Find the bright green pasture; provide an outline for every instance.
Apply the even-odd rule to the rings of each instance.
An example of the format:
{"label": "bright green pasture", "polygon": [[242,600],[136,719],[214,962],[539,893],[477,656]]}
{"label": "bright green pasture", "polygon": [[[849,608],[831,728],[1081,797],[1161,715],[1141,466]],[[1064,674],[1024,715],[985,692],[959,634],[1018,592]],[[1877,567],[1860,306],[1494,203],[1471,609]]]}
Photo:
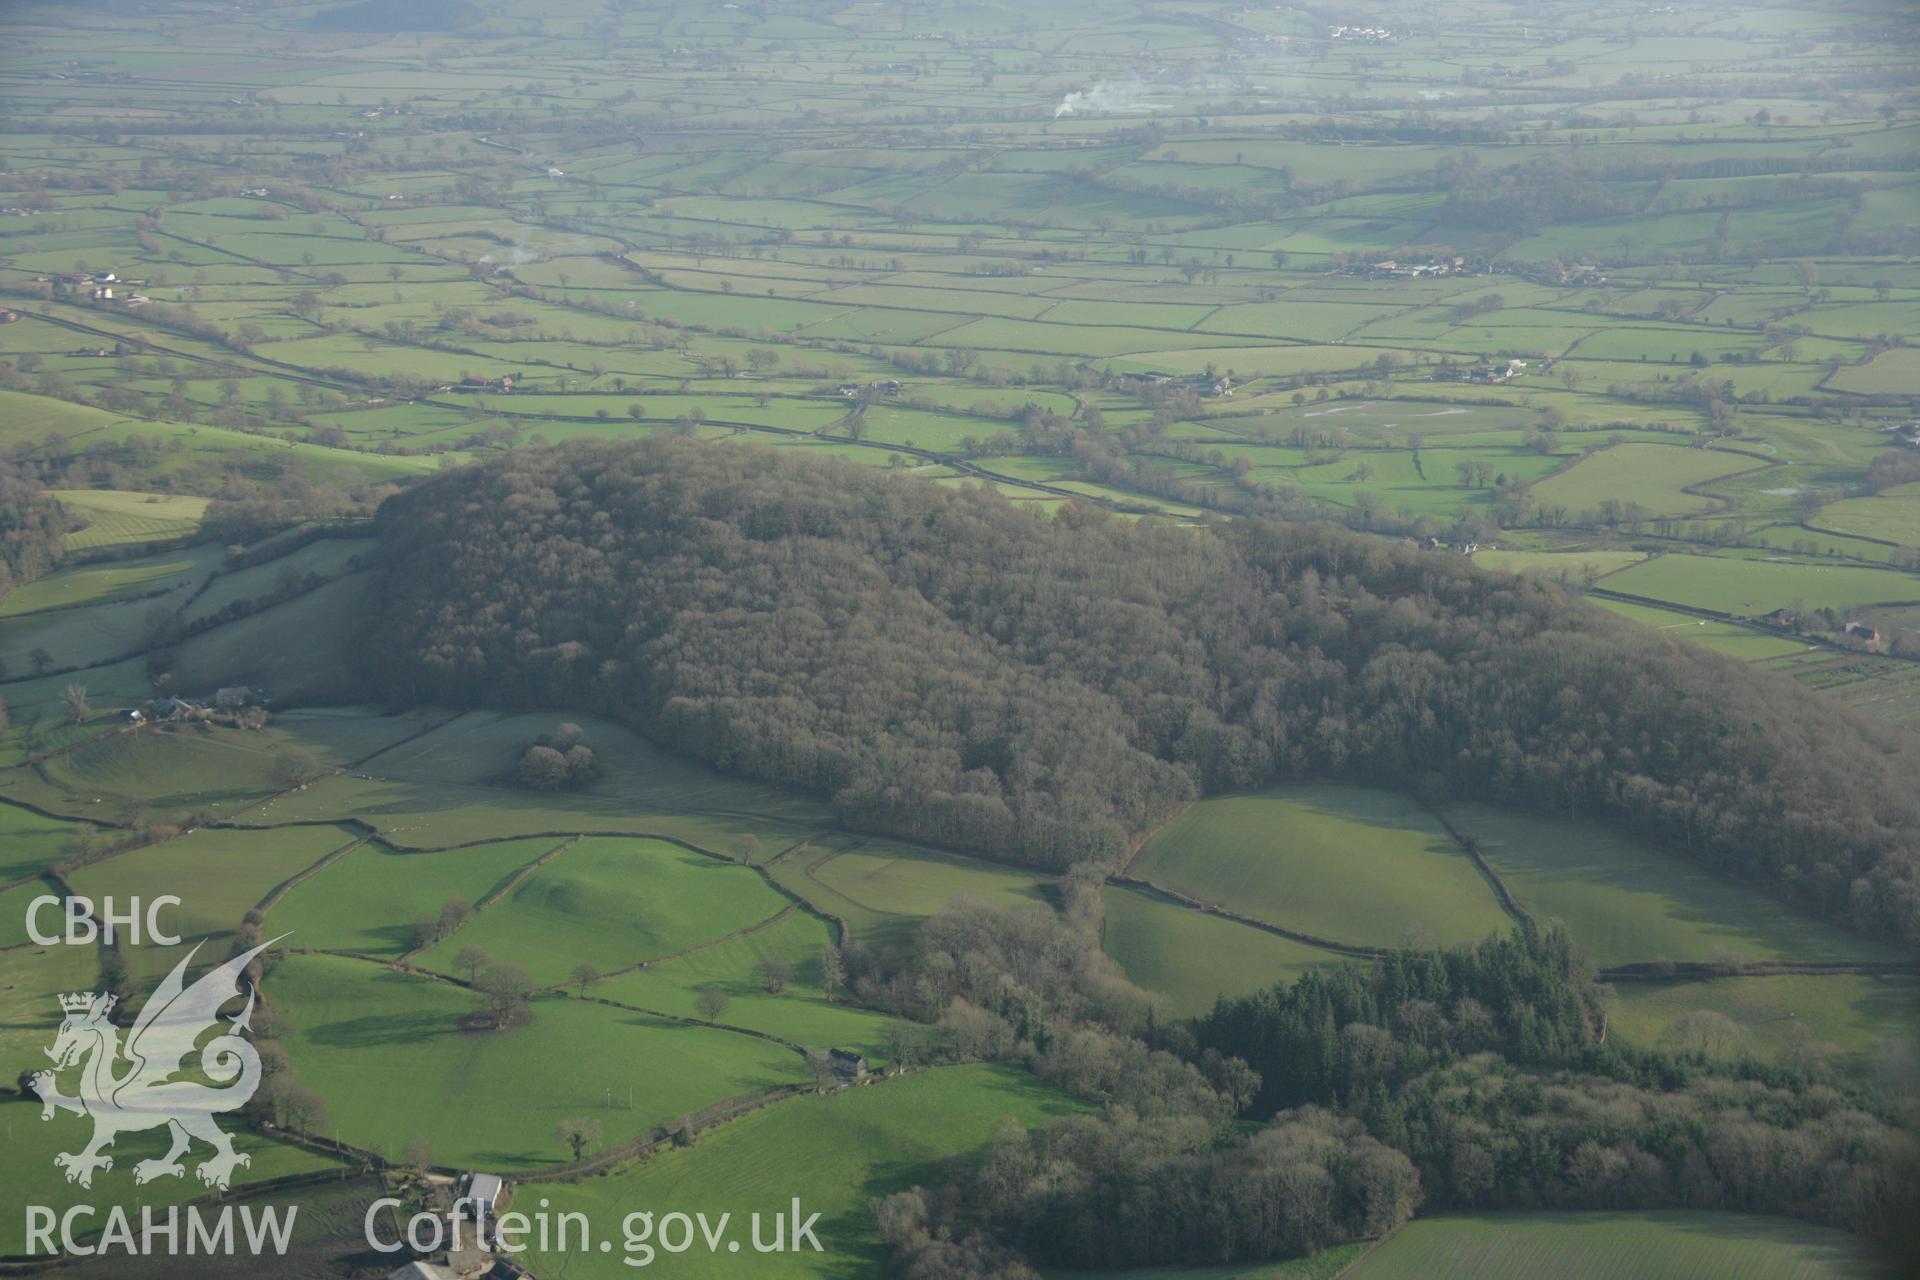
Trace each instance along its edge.
{"label": "bright green pasture", "polygon": [[66,545],[71,551],[189,537],[199,529],[208,499],[189,495],[167,495],[108,490],[52,490],[52,496],[85,526],[67,534]]}
{"label": "bright green pasture", "polygon": [[321,826],[262,831],[205,829],[84,867],[67,879],[84,896],[151,899],[171,894],[182,902],[163,916],[169,930],[185,939],[232,930],[279,885],[351,842],[354,836],[339,827]]}
{"label": "bright green pasture", "polygon": [[396,957],[413,949],[411,926],[415,920],[436,918],[445,903],[456,898],[474,904],[505,885],[513,875],[561,843],[552,837],[509,841],[433,853],[398,852],[378,842],[368,842],[293,889],[269,913],[268,926],[274,934],[291,934],[287,945],[318,950],[344,950]]}
{"label": "bright green pasture", "polygon": [[1393,947],[1415,942],[1428,945],[1476,940],[1511,926],[1483,877],[1432,816],[1403,793],[1352,786],[1289,786],[1199,801],[1153,835],[1131,867],[1132,872],[1209,904],[1310,935],[1344,943]]}
{"label": "bright green pasture", "polygon": [[1895,571],[1787,560],[1764,560],[1690,554],[1670,554],[1657,557],[1608,578],[1608,589],[1748,617],[1761,616],[1797,604],[1809,609],[1828,607],[1843,609],[1868,603],[1920,600],[1920,578]]}
{"label": "bright green pasture", "polygon": [[1721,452],[1672,446],[1633,443],[1617,445],[1594,453],[1533,486],[1531,492],[1538,503],[1561,505],[1576,513],[1594,511],[1603,500],[1638,503],[1649,515],[1680,515],[1704,509],[1712,505],[1708,499],[1683,491],[1686,486],[1699,484],[1759,465],[1753,460]]}
{"label": "bright green pasture", "polygon": [[1109,885],[1102,892],[1105,916],[1102,944],[1135,984],[1164,998],[1169,1011],[1180,1018],[1202,1015],[1220,998],[1236,998],[1291,979],[1310,967],[1349,959],[1244,924],[1162,900],[1127,886]]}
{"label": "bright green pasture", "polygon": [[1346,1273],[1348,1280],[1566,1280],[1623,1280],[1627,1277],[1738,1277],[1742,1280],[1866,1280],[1877,1274],[1861,1241],[1845,1233],[1778,1218],[1701,1211],[1631,1212],[1547,1212],[1438,1217],[1410,1222]]}
{"label": "bright green pasture", "polygon": [[789,904],[751,869],[655,840],[596,837],[584,840],[553,859],[454,934],[419,957],[420,966],[450,973],[455,955],[464,946],[477,943],[498,960],[520,963],[542,983],[564,983],[578,963],[592,963],[605,973],[670,955],[752,926],[780,912]]}
{"label": "bright green pasture", "polygon": [[[885,1082],[782,1102],[708,1132],[693,1148],[663,1152],[617,1176],[541,1188],[553,1200],[552,1212],[579,1211],[618,1243],[621,1220],[638,1207],[733,1215],[733,1230],[749,1241],[748,1215],[758,1212],[770,1219],[798,1198],[806,1215],[822,1214],[816,1229],[823,1250],[751,1255],[753,1274],[770,1279],[879,1274],[886,1260],[868,1206],[871,1201],[914,1185],[932,1186],[940,1180],[942,1161],[979,1148],[1008,1120],[1030,1127],[1084,1111],[1084,1107],[1015,1068],[986,1064],[926,1069]],[[590,1251],[526,1258],[539,1271],[584,1280],[633,1274],[617,1250],[609,1255]],[[723,1252],[710,1257],[703,1249],[666,1259],[677,1276],[732,1277],[742,1273],[739,1259]]]}
{"label": "bright green pasture", "polygon": [[747,1035],[676,1023],[589,1001],[555,997],[533,1001],[520,1022],[505,1031],[464,1029],[478,1000],[455,985],[349,958],[293,954],[276,963],[265,980],[264,992],[293,1028],[284,1040],[302,1082],[326,1098],[334,1136],[395,1154],[416,1134],[428,1137],[437,1162],[468,1168],[511,1170],[563,1163],[569,1156],[554,1130],[562,1119],[597,1121],[609,1146],[722,1099],[794,1082],[804,1077],[801,1058],[777,1044]]}
{"label": "bright green pasture", "polygon": [[[698,994],[706,986],[719,986],[731,1000],[719,1022],[766,1032],[814,1048],[853,1048],[877,1058],[884,1057],[887,1033],[897,1020],[854,1004],[829,1002],[822,987],[820,953],[833,934],[827,923],[796,909],[766,926],[713,946],[620,975],[593,989],[595,994],[625,1003],[686,1017],[699,1017]],[[770,992],[755,967],[770,959],[784,959],[792,968],[792,979],[777,993]]]}
{"label": "bright green pasture", "polygon": [[1574,940],[1602,966],[1657,960],[1690,961],[1729,960],[1826,961],[1895,958],[1884,947],[1799,915],[1758,891],[1713,875],[1692,863],[1592,825],[1524,814],[1482,803],[1449,807],[1446,814],[1457,829],[1479,839],[1484,855],[1511,892],[1535,917],[1560,919],[1571,930]]}

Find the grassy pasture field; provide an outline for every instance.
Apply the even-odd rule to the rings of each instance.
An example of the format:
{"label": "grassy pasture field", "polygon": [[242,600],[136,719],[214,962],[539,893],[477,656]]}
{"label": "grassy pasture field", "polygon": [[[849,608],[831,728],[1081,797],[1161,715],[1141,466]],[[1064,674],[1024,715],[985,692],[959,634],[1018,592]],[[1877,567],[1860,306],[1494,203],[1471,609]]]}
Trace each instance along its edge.
{"label": "grassy pasture field", "polygon": [[1532,491],[1538,501],[1557,504],[1579,511],[1591,511],[1604,501],[1635,502],[1652,515],[1681,515],[1711,507],[1711,500],[1685,490],[1763,463],[1722,452],[1646,444],[1624,444],[1600,450],[1535,485]]}
{"label": "grassy pasture field", "polygon": [[1645,553],[1628,550],[1601,550],[1558,552],[1498,549],[1479,551],[1474,557],[1475,563],[1484,567],[1517,574],[1542,577],[1577,585],[1602,578],[1645,559]]}
{"label": "grassy pasture field", "polygon": [[1102,945],[1136,985],[1163,998],[1167,1011],[1177,1017],[1199,1016],[1210,1010],[1218,998],[1237,998],[1293,978],[1316,965],[1353,962],[1349,957],[1321,950],[1240,923],[1171,903],[1126,886],[1108,885],[1101,891],[1105,914]]}
{"label": "grassy pasture field", "polygon": [[464,945],[481,945],[496,959],[522,964],[542,984],[564,983],[576,965],[588,961],[605,973],[675,954],[765,921],[788,906],[786,899],[764,883],[754,871],[660,841],[595,837],[583,840],[546,863],[458,931],[417,958],[421,967],[451,973],[453,958]]}
{"label": "grassy pasture field", "polygon": [[1283,786],[1198,801],[1149,838],[1129,871],[1209,904],[1222,904],[1243,915],[1312,936],[1352,945],[1396,947],[1417,939],[1426,945],[1471,941],[1505,929],[1510,923],[1479,871],[1429,812],[1401,793],[1351,786]]}
{"label": "grassy pasture field", "polygon": [[66,845],[75,833],[76,824],[50,818],[15,805],[0,803],[0,885],[34,875],[61,858]]}
{"label": "grassy pasture field", "polygon": [[1628,601],[1599,597],[1594,602],[1612,612],[1632,619],[1669,635],[1742,660],[1759,661],[1808,652],[1811,647],[1808,642],[1753,629],[1736,624]]}
{"label": "grassy pasture field", "polygon": [[863,941],[901,940],[916,924],[961,896],[1001,907],[1046,903],[1050,875],[913,847],[867,836],[835,834],[815,841],[786,858],[768,864],[768,870],[778,884],[824,912],[845,921],[853,938]]}
{"label": "grassy pasture field", "polygon": [[1447,1216],[1413,1221],[1363,1258],[1346,1275],[1353,1280],[1526,1280],[1549,1274],[1567,1280],[1609,1280],[1629,1276],[1709,1277],[1738,1276],[1743,1280],[1870,1280],[1879,1272],[1870,1255],[1853,1236],[1782,1219],[1723,1213],[1679,1212],[1579,1213],[1555,1212]]}
{"label": "grassy pasture field", "polygon": [[68,880],[79,893],[96,898],[107,896],[151,898],[171,894],[183,900],[168,918],[171,931],[186,939],[229,932],[276,887],[351,843],[356,836],[341,827],[319,826],[263,831],[204,829],[77,869]]}
{"label": "grassy pasture field", "polygon": [[1867,604],[1920,599],[1913,594],[1920,582],[1909,575],[1880,569],[1813,563],[1789,559],[1753,560],[1691,554],[1662,555],[1610,577],[1606,586],[1619,592],[1698,607],[1743,617],[1758,617],[1799,602],[1803,607],[1844,609]]}
{"label": "grassy pasture field", "polygon": [[396,958],[414,949],[413,922],[437,917],[444,903],[457,899],[473,904],[504,888],[514,874],[557,847],[560,842],[550,837],[508,841],[434,853],[400,853],[376,841],[361,845],[315,876],[294,887],[268,914],[268,926],[275,935],[288,934],[288,946],[325,950],[344,950]]}
{"label": "grassy pasture field", "polygon": [[1756,890],[1732,883],[1680,858],[1588,824],[1523,814],[1489,804],[1450,805],[1445,814],[1456,829],[1479,840],[1484,856],[1514,896],[1535,916],[1564,921],[1576,942],[1602,966],[1648,961],[1802,961],[1885,960],[1897,958],[1891,950],[1796,913]]}
{"label": "grassy pasture field", "polygon": [[[888,1033],[898,1020],[851,1003],[830,1001],[822,985],[820,953],[833,937],[829,924],[797,909],[775,918],[772,923],[710,946],[618,975],[591,989],[597,996],[684,1017],[698,1017],[698,995],[707,986],[718,986],[731,1000],[721,1019],[725,1024],[766,1032],[809,1047],[854,1049],[878,1060],[886,1058]],[[785,959],[793,975],[779,992],[769,991],[756,966],[773,959]]]}
{"label": "grassy pasture field", "polygon": [[208,499],[190,495],[169,495],[107,490],[51,491],[54,498],[84,526],[67,534],[66,545],[71,550],[86,550],[192,537],[199,530]]}
{"label": "grassy pasture field", "polygon": [[[796,1195],[809,1212],[823,1215],[816,1229],[824,1251],[755,1255],[754,1271],[770,1277],[818,1277],[871,1273],[885,1258],[866,1205],[872,1200],[913,1185],[937,1182],[940,1161],[978,1147],[1007,1119],[1027,1127],[1084,1111],[1085,1106],[1041,1084],[1025,1072],[1001,1066],[972,1065],[926,1069],[870,1086],[781,1102],[709,1133],[692,1149],[665,1151],[616,1176],[545,1188],[555,1211],[583,1211],[601,1232],[619,1223],[634,1206],[669,1204],[684,1212],[732,1213],[744,1234],[744,1215],[782,1211]],[[619,1256],[583,1252],[529,1256],[536,1268],[591,1279],[632,1273]],[[693,1276],[738,1275],[739,1259],[696,1251],[669,1259],[677,1273]]]}
{"label": "grassy pasture field", "polygon": [[561,1119],[588,1118],[600,1123],[610,1146],[727,1097],[802,1080],[801,1058],[776,1044],[740,1034],[671,1022],[587,1001],[549,997],[532,1003],[525,1023],[504,1031],[468,1031],[462,1024],[478,1005],[475,996],[454,985],[347,958],[293,954],[276,963],[265,980],[266,997],[287,1014],[293,1029],[284,1042],[303,1081],[326,1097],[336,1136],[357,1145],[394,1150],[415,1134],[427,1136],[439,1163],[510,1171],[562,1164],[570,1157],[553,1132]]}
{"label": "grassy pasture field", "polygon": [[[1685,1016],[1704,1009],[1729,1018],[1737,1029],[1731,1042],[1710,1047],[1720,1057],[1740,1053],[1801,1062],[1839,1054],[1863,1078],[1885,1069],[1920,1038],[1920,980],[1900,975],[1793,975],[1789,973],[1611,983],[1607,1007],[1609,1026],[1630,1043],[1652,1048],[1670,1044]],[[1695,1039],[1683,1038],[1681,1043],[1699,1048]]]}

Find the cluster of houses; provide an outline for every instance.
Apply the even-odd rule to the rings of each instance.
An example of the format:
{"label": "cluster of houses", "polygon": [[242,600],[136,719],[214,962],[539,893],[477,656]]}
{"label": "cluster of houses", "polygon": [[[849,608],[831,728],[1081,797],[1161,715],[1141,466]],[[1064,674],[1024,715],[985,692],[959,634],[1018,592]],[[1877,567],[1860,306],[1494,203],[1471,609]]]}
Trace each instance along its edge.
{"label": "cluster of houses", "polygon": [[1430,376],[1433,380],[1498,385],[1518,379],[1527,371],[1528,364],[1525,360],[1509,359],[1503,364],[1497,360],[1470,366],[1457,366],[1444,368]]}
{"label": "cluster of houses", "polygon": [[1473,274],[1466,258],[1458,256],[1415,263],[1403,263],[1393,259],[1351,265],[1345,269],[1344,274],[1369,279],[1411,279]]}
{"label": "cluster of houses", "polygon": [[461,378],[458,383],[442,389],[450,391],[473,392],[492,392],[511,393],[524,374],[504,374],[496,377],[489,377],[470,376]]}
{"label": "cluster of houses", "polygon": [[1329,40],[1383,44],[1397,42],[1400,34],[1384,27],[1338,25],[1329,27],[1328,35]]}
{"label": "cluster of houses", "polygon": [[1148,371],[1144,372],[1124,372],[1119,375],[1120,383],[1131,389],[1167,386],[1183,381],[1199,387],[1203,395],[1215,398],[1232,397],[1237,386],[1230,374],[1211,378],[1204,374],[1191,375],[1183,379],[1163,372]]}
{"label": "cluster of houses", "polygon": [[163,695],[144,707],[129,710],[125,715],[132,724],[158,723],[181,723],[212,720],[221,712],[237,712],[249,707],[266,705],[268,700],[263,690],[248,686],[220,687],[211,698],[194,699],[176,695]]}
{"label": "cluster of houses", "polygon": [[127,306],[143,305],[149,301],[146,296],[132,291],[132,282],[122,280],[114,271],[108,270],[90,274],[65,273],[54,276],[53,281],[68,287],[87,289],[92,300],[98,302],[109,302]]}
{"label": "cluster of houses", "polygon": [[883,396],[896,397],[902,393],[903,387],[901,381],[890,379],[874,381],[864,385],[855,383],[840,384],[836,389],[838,394],[847,398],[857,398],[864,389]]}
{"label": "cluster of houses", "polygon": [[1889,434],[1902,445],[1920,448],[1920,417],[1904,423],[1883,428],[1883,432]]}

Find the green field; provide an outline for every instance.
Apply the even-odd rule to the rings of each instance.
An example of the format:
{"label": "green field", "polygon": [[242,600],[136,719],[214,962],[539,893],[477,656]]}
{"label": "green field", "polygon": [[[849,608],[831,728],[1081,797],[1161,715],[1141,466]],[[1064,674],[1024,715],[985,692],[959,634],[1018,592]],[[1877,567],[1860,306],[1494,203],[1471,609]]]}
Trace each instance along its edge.
{"label": "green field", "polygon": [[1168,1013],[1183,1017],[1198,1016],[1210,1010],[1218,997],[1237,998],[1293,978],[1308,968],[1329,963],[1352,962],[1351,958],[1301,944],[1255,928],[1171,903],[1127,887],[1109,885],[1101,892],[1106,914],[1102,947],[1138,986],[1164,998]]}
{"label": "green field", "polygon": [[524,1023],[505,1031],[468,1031],[461,1023],[478,1006],[474,996],[452,985],[349,959],[294,954],[278,963],[265,980],[266,995],[293,1025],[285,1043],[302,1081],[326,1097],[335,1136],[396,1155],[410,1137],[426,1135],[439,1164],[507,1171],[564,1163],[569,1156],[553,1132],[563,1118],[598,1121],[610,1145],[715,1102],[803,1079],[801,1058],[776,1044],[740,1034],[689,1026],[580,1000],[551,998],[534,1002]]}
{"label": "green field", "polygon": [[[706,1134],[693,1149],[664,1152],[619,1176],[589,1179],[576,1185],[542,1188],[556,1211],[581,1211],[604,1233],[639,1206],[733,1214],[737,1222],[756,1211],[770,1215],[798,1196],[807,1214],[822,1214],[816,1230],[824,1251],[755,1256],[754,1273],[771,1277],[873,1274],[884,1262],[868,1208],[869,1201],[916,1184],[930,1185],[939,1178],[940,1161],[980,1146],[1007,1119],[1029,1126],[1081,1111],[1084,1107],[1010,1068],[981,1065],[937,1068],[861,1088],[780,1103]],[[590,1277],[632,1274],[617,1252],[610,1256],[580,1251],[569,1256],[535,1255],[528,1260],[548,1273]],[[668,1259],[676,1273],[692,1276],[738,1275],[739,1259],[695,1252]]]}
{"label": "green field", "polygon": [[1911,977],[1844,975],[1731,976],[1689,980],[1618,982],[1607,1005],[1609,1025],[1628,1041],[1648,1048],[1670,1044],[1676,1023],[1698,1010],[1709,1010],[1730,1020],[1739,1030],[1722,1052],[1750,1053],[1764,1057],[1815,1057],[1835,1053],[1849,1057],[1867,1073],[1881,1069],[1889,1056],[1906,1052],[1920,1034],[1920,982]]}
{"label": "green field", "polygon": [[1755,560],[1685,554],[1662,555],[1609,578],[1606,587],[1620,592],[1699,607],[1741,617],[1758,617],[1797,604],[1806,608],[1845,608],[1872,603],[1920,599],[1920,581],[1906,574],[1876,569],[1786,560]]}
{"label": "green field", "polygon": [[961,896],[1001,907],[1046,901],[1045,889],[1054,877],[867,837],[835,835],[813,842],[790,857],[771,864],[768,869],[778,883],[822,911],[843,920],[856,941],[899,940],[917,923]]}
{"label": "green field", "polygon": [[1734,1277],[1750,1280],[1866,1280],[1878,1272],[1856,1238],[1782,1219],[1703,1212],[1543,1213],[1440,1217],[1412,1222],[1366,1256],[1346,1275],[1355,1280],[1527,1280],[1550,1275],[1565,1280],[1612,1280],[1616,1277]]}
{"label": "green field", "polygon": [[170,932],[188,939],[237,929],[243,918],[278,886],[356,839],[351,832],[331,825],[254,831],[204,829],[80,868],[69,879],[76,890],[86,895],[152,898],[171,894],[182,901],[168,918]]}
{"label": "green field", "polygon": [[1577,943],[1601,966],[1650,961],[1795,961],[1884,960],[1896,958],[1890,950],[1794,912],[1756,890],[1731,883],[1679,858],[1593,826],[1522,814],[1488,805],[1454,805],[1445,812],[1455,828],[1478,839],[1491,866],[1523,906],[1538,918],[1562,920]]}
{"label": "green field", "polygon": [[1638,444],[1624,444],[1602,450],[1532,487],[1536,500],[1583,512],[1595,509],[1605,500],[1637,503],[1651,515],[1679,515],[1707,508],[1712,500],[1687,492],[1686,487],[1700,485],[1717,478],[1763,464],[1759,461],[1716,451]]}
{"label": "green field", "polygon": [[1349,786],[1287,786],[1256,793],[1206,799],[1191,806],[1146,842],[1130,872],[1207,903],[1308,935],[1352,945],[1388,947],[1468,942],[1505,929],[1510,923],[1473,863],[1429,813],[1402,793]]}
{"label": "green field", "polygon": [[51,493],[76,521],[85,525],[67,534],[66,545],[71,551],[186,538],[199,531],[208,500],[193,495],[166,495],[107,490],[65,490]]}
{"label": "green field", "polygon": [[418,957],[421,966],[447,973],[459,948],[478,944],[498,960],[520,963],[542,983],[563,983],[577,964],[585,962],[610,972],[687,950],[759,923],[783,910],[788,902],[753,871],[661,841],[595,837],[581,841],[542,866],[457,933]]}
{"label": "green field", "polygon": [[287,934],[289,946],[396,957],[414,949],[411,926],[415,921],[437,917],[444,903],[458,898],[472,904],[503,888],[514,874],[560,844],[548,838],[510,841],[436,853],[399,853],[375,841],[362,845],[290,891],[270,912],[267,925],[276,934]]}

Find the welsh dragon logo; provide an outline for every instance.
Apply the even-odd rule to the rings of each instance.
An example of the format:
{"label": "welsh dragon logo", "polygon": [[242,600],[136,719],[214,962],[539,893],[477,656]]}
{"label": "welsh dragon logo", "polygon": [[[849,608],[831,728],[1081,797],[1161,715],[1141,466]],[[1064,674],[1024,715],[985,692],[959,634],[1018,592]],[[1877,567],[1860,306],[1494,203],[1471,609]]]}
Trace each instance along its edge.
{"label": "welsh dragon logo", "polygon": [[[213,1117],[245,1106],[262,1081],[258,1051],[240,1034],[248,1030],[255,999],[250,986],[245,1009],[223,1023],[219,1010],[242,993],[238,977],[271,942],[234,957],[186,988],[183,979],[198,946],[179,962],[144,1005],[123,1047],[119,1030],[108,1019],[118,997],[84,992],[59,997],[65,1015],[53,1047],[45,1051],[55,1069],[34,1074],[28,1083],[43,1102],[42,1120],[51,1120],[58,1109],[93,1118],[93,1138],[82,1151],[54,1156],[68,1181],[89,1188],[95,1170],[111,1171],[112,1157],[102,1153],[121,1134],[166,1126],[173,1144],[164,1157],[140,1161],[133,1170],[136,1184],[185,1173],[181,1159],[197,1137],[216,1151],[196,1168],[197,1177],[210,1187],[226,1189],[236,1168],[250,1164],[250,1157],[234,1150],[231,1138],[217,1126]],[[83,1063],[76,1097],[61,1093],[55,1076]],[[213,1084],[180,1078],[182,1062],[198,1050],[199,1074]],[[200,1046],[202,1035],[217,1027],[221,1033]]]}

